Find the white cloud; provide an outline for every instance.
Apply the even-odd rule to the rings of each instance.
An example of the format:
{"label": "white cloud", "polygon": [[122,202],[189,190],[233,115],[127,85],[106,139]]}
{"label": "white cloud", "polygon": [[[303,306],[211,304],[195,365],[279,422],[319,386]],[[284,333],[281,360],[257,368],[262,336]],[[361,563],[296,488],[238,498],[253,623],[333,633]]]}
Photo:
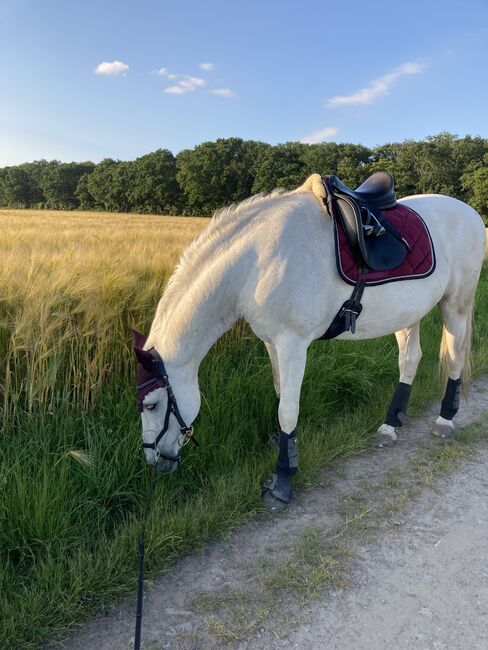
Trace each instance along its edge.
{"label": "white cloud", "polygon": [[212,89],[208,91],[209,94],[213,94],[219,96],[226,97],[230,98],[235,96],[235,93],[228,88],[218,88],[216,89]]}
{"label": "white cloud", "polygon": [[179,83],[180,86],[187,89],[191,91],[196,89],[197,87],[201,87],[206,85],[206,81],[201,78],[188,76],[184,76],[186,77],[181,81]]}
{"label": "white cloud", "polygon": [[346,105],[368,104],[372,104],[381,96],[388,94],[390,88],[397,79],[404,75],[417,74],[422,72],[425,68],[424,64],[413,62],[408,62],[401,65],[390,72],[370,82],[368,85],[352,94],[345,96],[337,96],[330,98],[327,102],[327,107],[334,107]]}
{"label": "white cloud", "polygon": [[201,87],[206,85],[206,81],[204,79],[197,77],[185,76],[185,78],[179,81],[177,85],[168,87],[164,91],[165,93],[172,94],[184,94],[196,90],[196,88]]}
{"label": "white cloud", "polygon": [[304,136],[301,140],[302,143],[313,144],[319,143],[328,138],[332,137],[338,133],[338,128],[334,127],[325,127],[324,129],[318,130],[313,132],[308,135]]}
{"label": "white cloud", "polygon": [[[180,95],[192,92],[207,85],[207,80],[203,78],[195,76],[174,74],[169,72],[168,68],[161,68],[155,72],[169,80],[174,80],[175,84],[165,88],[164,92],[168,94]],[[208,90],[207,93],[223,97],[231,98],[236,95],[230,88],[214,88]],[[215,67],[213,63],[198,63],[199,68],[205,71],[212,71]]]}
{"label": "white cloud", "polygon": [[408,62],[401,65],[397,70],[402,74],[414,74],[421,73],[425,69],[425,65],[421,63],[413,62]]}
{"label": "white cloud", "polygon": [[95,70],[95,74],[106,75],[125,75],[130,66],[120,61],[115,60],[112,62],[103,62],[98,65]]}
{"label": "white cloud", "polygon": [[170,94],[183,94],[189,91],[179,86],[171,86],[164,89],[164,92]]}
{"label": "white cloud", "polygon": [[179,75],[170,72],[168,68],[164,67],[163,67],[159,69],[154,72],[159,76],[165,77],[168,79],[173,80],[177,79]]}

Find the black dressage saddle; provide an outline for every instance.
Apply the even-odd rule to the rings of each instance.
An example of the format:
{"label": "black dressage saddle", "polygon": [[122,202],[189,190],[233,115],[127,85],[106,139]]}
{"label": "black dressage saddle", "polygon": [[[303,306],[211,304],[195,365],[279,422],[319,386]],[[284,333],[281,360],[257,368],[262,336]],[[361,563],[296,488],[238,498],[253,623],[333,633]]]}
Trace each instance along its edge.
{"label": "black dressage saddle", "polygon": [[403,262],[410,247],[404,238],[388,220],[383,211],[393,208],[397,202],[392,175],[385,172],[376,172],[355,190],[350,189],[336,176],[326,176],[322,178],[326,192],[325,202],[332,219],[339,219],[345,232],[352,251],[359,264],[363,267],[378,271],[394,268]]}

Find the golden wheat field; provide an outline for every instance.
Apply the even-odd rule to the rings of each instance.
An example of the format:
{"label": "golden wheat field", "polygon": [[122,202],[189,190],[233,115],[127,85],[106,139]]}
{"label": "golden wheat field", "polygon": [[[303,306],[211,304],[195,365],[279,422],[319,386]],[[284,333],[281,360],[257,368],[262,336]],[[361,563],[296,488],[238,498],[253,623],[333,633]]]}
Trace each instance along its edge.
{"label": "golden wheat field", "polygon": [[0,210],[0,303],[4,309],[0,310],[0,331],[9,332],[6,375],[3,382],[6,402],[21,390],[21,385],[13,386],[16,380],[11,367],[17,360],[25,369],[29,404],[39,401],[52,401],[61,365],[64,381],[72,387],[73,397],[86,408],[95,387],[99,386],[107,370],[117,371],[117,358],[114,343],[121,340],[122,331],[127,332],[127,314],[134,314],[136,320],[144,319],[148,306],[153,310],[183,247],[193,239],[210,220],[203,218],[161,217],[148,215],[24,210]]}

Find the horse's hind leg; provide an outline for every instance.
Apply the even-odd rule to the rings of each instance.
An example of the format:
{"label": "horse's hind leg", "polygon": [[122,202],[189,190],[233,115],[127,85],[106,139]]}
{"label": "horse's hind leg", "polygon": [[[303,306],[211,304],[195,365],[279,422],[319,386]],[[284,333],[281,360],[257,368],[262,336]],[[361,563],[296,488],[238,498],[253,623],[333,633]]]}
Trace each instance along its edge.
{"label": "horse's hind leg", "polygon": [[275,472],[269,475],[263,485],[262,493],[265,504],[272,509],[281,509],[287,506],[291,500],[292,492],[291,477],[298,471],[298,460],[296,442],[296,426],[298,418],[300,393],[306,362],[307,346],[303,340],[295,335],[290,334],[283,338],[276,346],[276,357],[279,370],[279,405],[278,409],[279,429],[279,455]]}
{"label": "horse's hind leg", "polygon": [[472,296],[468,301],[456,300],[445,298],[439,303],[443,324],[443,333],[440,356],[442,361],[446,366],[448,377],[444,397],[442,401],[440,414],[433,427],[433,434],[439,437],[446,438],[451,437],[454,430],[453,418],[458,410],[461,385],[461,380],[467,385],[469,381],[470,369],[469,359],[471,346],[471,334],[473,299]]}
{"label": "horse's hind leg", "polygon": [[400,377],[390,404],[384,424],[379,427],[378,432],[377,447],[386,448],[394,446],[397,439],[396,429],[402,426],[407,410],[412,384],[416,374],[417,368],[422,356],[420,340],[419,322],[411,327],[399,331],[395,333],[399,349],[399,363]]}

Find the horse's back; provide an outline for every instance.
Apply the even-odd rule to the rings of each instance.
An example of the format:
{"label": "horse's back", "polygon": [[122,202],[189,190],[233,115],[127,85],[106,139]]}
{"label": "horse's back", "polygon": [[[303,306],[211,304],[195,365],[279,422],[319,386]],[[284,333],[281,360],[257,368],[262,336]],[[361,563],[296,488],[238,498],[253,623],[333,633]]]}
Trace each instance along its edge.
{"label": "horse's back", "polygon": [[400,200],[400,203],[407,205],[417,212],[425,221],[429,229],[436,250],[441,254],[445,253],[451,262],[455,261],[459,264],[463,264],[463,260],[470,266],[480,266],[484,257],[486,248],[486,231],[485,226],[479,214],[469,205],[455,198],[438,194],[411,195]]}

